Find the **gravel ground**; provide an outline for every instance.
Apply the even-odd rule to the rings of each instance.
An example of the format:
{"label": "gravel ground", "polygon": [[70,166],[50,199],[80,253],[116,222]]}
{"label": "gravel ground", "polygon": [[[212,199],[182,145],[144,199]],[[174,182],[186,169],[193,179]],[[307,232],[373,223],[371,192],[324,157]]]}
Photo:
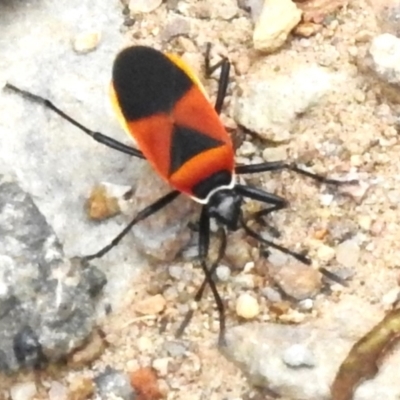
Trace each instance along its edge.
{"label": "gravel ground", "polygon": [[[308,249],[313,262],[312,272],[289,273],[299,264],[285,259],[290,268],[288,274],[273,272],[279,262],[261,260],[256,244],[250,240],[244,242],[240,233],[232,234],[224,265],[231,267],[227,279],[221,269],[219,288],[227,306],[228,326],[233,327],[246,321],[237,315],[236,300],[246,292],[256,297],[259,311],[253,321],[298,324],[323,318],[329,321],[336,303],[372,304],[375,314],[367,317],[361,332],[378,322],[394,300],[389,298],[398,287],[400,250],[397,246],[400,230],[398,177],[400,173],[397,128],[398,105],[389,101],[384,89],[374,75],[363,67],[370,40],[381,32],[377,22],[377,11],[366,1],[354,0],[325,19],[318,33],[308,38],[294,36],[276,53],[268,55],[257,54],[252,47],[253,22],[250,15],[231,1],[178,1],[168,0],[151,12],[131,18],[125,14],[125,25],[114,27],[121,30],[128,43],[143,44],[179,53],[201,73],[205,44],[211,41],[214,60],[225,54],[233,61],[232,79],[222,118],[227,126],[235,130],[235,103],[239,90],[244,90],[249,79],[262,76],[264,69],[283,75],[301,65],[314,64],[328,69],[340,83],[325,91],[324,97],[291,124],[289,140],[273,145],[249,133],[234,133],[238,147],[238,160],[247,163],[282,155],[312,167],[312,171],[335,177],[357,177],[367,189],[345,190],[340,194],[333,189],[288,172],[250,177],[246,181],[288,198],[291,207],[275,215],[271,220],[281,233],[280,243],[297,251]],[[99,321],[99,330],[107,345],[101,356],[79,368],[64,366],[37,373],[30,372],[8,377],[0,377],[0,386],[6,399],[9,388],[19,382],[37,382],[37,395],[25,398],[46,399],[49,388],[57,381],[67,388],[83,377],[93,378],[108,366],[127,372],[152,365],[158,373],[160,387],[168,399],[208,399],[212,400],[269,399],[270,393],[252,387],[242,371],[224,357],[217,348],[218,318],[211,294],[207,292],[182,340],[175,340],[174,332],[190,306],[190,300],[202,280],[202,275],[188,254],[172,262],[147,266],[134,278],[119,307]],[[317,273],[322,266],[338,273],[351,275],[346,287],[327,281]],[[216,79],[202,80],[212,98],[216,90]],[[304,281],[304,294],[295,288],[301,277]],[[234,253],[240,243],[242,254]],[[253,210],[250,203],[245,209]]]}

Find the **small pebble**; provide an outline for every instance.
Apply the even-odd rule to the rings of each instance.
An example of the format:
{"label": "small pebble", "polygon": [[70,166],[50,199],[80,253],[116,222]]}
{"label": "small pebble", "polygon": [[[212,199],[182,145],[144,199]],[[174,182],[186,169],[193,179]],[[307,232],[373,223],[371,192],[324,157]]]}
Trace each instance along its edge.
{"label": "small pebble", "polygon": [[12,400],[29,400],[33,399],[37,392],[36,386],[34,382],[22,382],[24,383],[19,383],[11,387],[10,393],[11,397]]}
{"label": "small pebble", "polygon": [[129,9],[132,14],[139,13],[148,13],[153,11],[158,8],[161,4],[163,0],[130,0],[129,3]]}
{"label": "small pebble", "polygon": [[130,379],[131,385],[137,392],[141,394],[145,394],[145,396],[138,396],[138,398],[149,400],[154,400],[164,398],[160,390],[156,373],[154,369],[150,367],[143,367],[131,372],[130,373]]}
{"label": "small pebble", "polygon": [[254,144],[248,141],[244,141],[238,150],[238,154],[242,156],[249,156],[253,155],[256,151],[256,148]]}
{"label": "small pebble", "polygon": [[313,237],[318,240],[322,240],[327,236],[328,232],[328,230],[324,228],[320,229],[319,229],[314,232]]}
{"label": "small pebble", "polygon": [[244,273],[248,273],[254,269],[255,265],[254,261],[251,261],[247,262],[244,266],[243,271]]}
{"label": "small pebble", "polygon": [[170,286],[166,288],[163,292],[163,296],[165,300],[170,301],[174,301],[179,295],[176,285],[174,286]]}
{"label": "small pebble", "polygon": [[68,393],[69,399],[78,400],[83,400],[89,398],[94,393],[95,387],[94,383],[92,379],[88,377],[79,376],[75,376],[70,383],[68,389]]}
{"label": "small pebble", "polygon": [[187,350],[187,345],[184,344],[186,343],[175,341],[169,341],[164,343],[163,347],[167,352],[170,357],[175,358],[179,357],[183,355],[184,355]]}
{"label": "small pebble", "polygon": [[312,309],[314,305],[314,301],[311,299],[303,299],[305,300],[301,300],[298,304],[299,309],[302,311],[308,311]]}
{"label": "small pebble", "polygon": [[273,52],[283,45],[292,29],[300,22],[302,13],[291,0],[266,0],[261,11],[258,21],[256,23],[253,35],[253,44],[255,49],[264,52]]}
{"label": "small pebble", "polygon": [[98,46],[100,42],[101,36],[100,32],[86,32],[77,35],[73,40],[72,45],[75,52],[79,54],[85,54],[95,50]]}
{"label": "small pebble", "polygon": [[371,31],[365,30],[360,30],[355,36],[355,41],[359,43],[365,43],[371,40],[373,36],[373,34]]}
{"label": "small pebble", "polygon": [[281,252],[275,251],[271,251],[270,255],[268,256],[268,260],[273,266],[278,267],[284,266],[288,261],[289,257],[285,254]]}
{"label": "small pebble", "polygon": [[252,258],[252,247],[245,238],[245,234],[240,229],[230,235],[227,248],[225,254],[225,259],[229,266],[230,266],[235,270],[242,270],[248,261],[249,262]]}
{"label": "small pebble", "polygon": [[322,283],[321,278],[321,273],[309,266],[299,263],[288,263],[288,264],[278,268],[270,268],[270,275],[279,287],[288,295],[298,300],[302,300],[313,297],[320,291]]}
{"label": "small pebble", "polygon": [[236,287],[244,289],[254,289],[255,285],[254,278],[254,276],[249,274],[242,274],[235,276],[232,282]]}
{"label": "small pebble", "polygon": [[96,385],[96,390],[102,400],[112,396],[122,400],[133,400],[136,396],[136,395],[130,384],[128,376],[121,372],[108,366],[107,366],[104,371],[97,376],[94,380]]}
{"label": "small pebble", "polygon": [[237,0],[223,0],[225,1],[212,2],[213,6],[211,12],[211,18],[213,19],[232,20],[237,14],[239,10],[237,4]]}
{"label": "small pebble", "polygon": [[63,385],[60,383],[56,381],[52,381],[48,392],[48,396],[49,400],[66,400],[68,399],[67,394],[67,388]]}
{"label": "small pebble", "polygon": [[374,11],[379,28],[380,27],[381,31],[390,33],[398,37],[400,36],[399,18],[400,12],[400,2],[397,0],[378,0],[370,1],[369,3]]}
{"label": "small pebble", "polygon": [[183,272],[183,268],[179,266],[170,266],[168,269],[169,274],[173,279],[180,280],[182,277]]}
{"label": "small pebble", "polygon": [[320,197],[320,202],[322,206],[330,206],[334,198],[335,197],[331,194],[321,194]]}
{"label": "small pebble", "polygon": [[289,309],[286,314],[281,314],[283,315],[279,316],[279,321],[286,323],[299,324],[305,321],[306,316],[303,312],[299,312],[298,310]]}
{"label": "small pebble", "polygon": [[224,282],[228,281],[231,275],[231,271],[229,267],[224,265],[220,265],[216,270],[216,275],[219,281]]}
{"label": "small pebble", "polygon": [[353,154],[352,156],[351,154],[350,160],[351,166],[356,167],[358,167],[362,165],[363,161],[363,157],[361,155],[357,154]]}
{"label": "small pebble", "polygon": [[160,294],[157,294],[157,295],[150,297],[138,302],[138,303],[134,304],[134,310],[139,313],[145,315],[152,315],[157,314],[163,311],[166,305],[166,301],[164,297]]}
{"label": "small pebble", "polygon": [[264,1],[262,0],[238,0],[238,4],[239,8],[243,9],[250,12],[253,22],[256,22],[258,19],[262,10]]}
{"label": "small pebble", "polygon": [[398,287],[395,287],[387,292],[382,298],[381,302],[385,307],[386,308],[391,308],[396,301],[398,301],[400,293],[400,291]]}
{"label": "small pebble", "polygon": [[353,268],[357,266],[359,260],[360,252],[360,248],[354,239],[349,239],[339,244],[336,249],[336,260],[341,266],[349,268]]}
{"label": "small pebble", "polygon": [[342,185],[338,187],[338,191],[343,194],[345,194],[351,197],[356,203],[360,204],[364,198],[370,187],[370,184],[366,182],[362,181],[361,181],[356,184]]}
{"label": "small pebble", "polygon": [[314,35],[322,29],[322,25],[321,24],[317,24],[310,22],[306,22],[299,24],[294,30],[294,34],[299,36],[308,38]]}
{"label": "small pebble", "polygon": [[145,336],[142,336],[138,338],[136,343],[137,343],[138,348],[141,352],[145,352],[151,350],[154,346],[153,342],[149,338]]}
{"label": "small pebble", "polygon": [[264,149],[262,153],[262,155],[263,159],[267,162],[271,162],[285,160],[287,159],[287,147],[285,146],[280,146],[276,147],[269,147]]}
{"label": "small pebble", "polygon": [[359,226],[363,229],[367,231],[369,231],[371,227],[372,223],[372,219],[370,216],[366,215],[361,215],[357,218]]}
{"label": "small pebble", "polygon": [[253,295],[246,293],[242,293],[238,298],[236,304],[236,312],[238,316],[243,318],[246,319],[251,319],[255,317],[259,314],[260,310],[259,304],[256,298],[252,296]]}
{"label": "small pebble", "polygon": [[153,360],[152,365],[153,368],[157,371],[159,376],[163,377],[167,376],[168,372],[168,368],[170,360],[169,358],[160,358]]}
{"label": "small pebble", "polygon": [[91,191],[90,195],[86,203],[87,213],[90,219],[100,221],[111,217],[119,213],[120,211],[119,203],[117,198],[111,195],[106,185],[102,184],[94,186]]}
{"label": "small pebble", "polygon": [[308,348],[303,345],[299,344],[294,344],[285,350],[282,356],[284,363],[288,366],[293,368],[306,367],[314,367],[315,363],[314,355],[312,353]]}
{"label": "small pebble", "polygon": [[325,245],[321,245],[318,249],[317,251],[317,255],[318,259],[324,262],[327,262],[331,260],[335,257],[335,249],[329,246]]}
{"label": "small pebble", "polygon": [[161,33],[161,36],[164,41],[168,41],[175,37],[182,35],[188,35],[190,32],[190,24],[189,20],[181,16],[177,16],[167,22]]}
{"label": "small pebble", "polygon": [[273,289],[275,288],[268,287],[264,287],[266,288],[261,289],[261,294],[271,302],[274,303],[280,302],[282,301],[282,297],[278,290]]}

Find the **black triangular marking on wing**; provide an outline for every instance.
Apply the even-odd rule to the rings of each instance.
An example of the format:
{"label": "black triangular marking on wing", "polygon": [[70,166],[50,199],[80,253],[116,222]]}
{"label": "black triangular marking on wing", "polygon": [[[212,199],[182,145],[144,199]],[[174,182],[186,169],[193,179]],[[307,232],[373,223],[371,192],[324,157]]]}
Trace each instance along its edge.
{"label": "black triangular marking on wing", "polygon": [[224,142],[221,141],[208,136],[196,130],[181,126],[175,125],[172,135],[170,153],[170,165],[169,174],[171,175],[175,172],[186,162],[195,156],[205,151],[224,145]]}

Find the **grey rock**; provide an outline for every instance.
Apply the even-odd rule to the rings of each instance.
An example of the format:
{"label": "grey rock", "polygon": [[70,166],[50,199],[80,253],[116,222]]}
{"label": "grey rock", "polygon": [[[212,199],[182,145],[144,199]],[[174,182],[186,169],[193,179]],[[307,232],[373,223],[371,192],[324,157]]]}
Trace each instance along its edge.
{"label": "grey rock", "polygon": [[[284,398],[295,400],[331,400],[330,387],[339,367],[356,341],[381,320],[382,314],[378,306],[372,305],[353,296],[346,301],[336,304],[318,319],[302,325],[294,326],[274,324],[250,323],[232,328],[227,333],[227,345],[223,350],[225,355],[243,371],[253,385],[269,390]],[[385,357],[379,372],[375,378],[363,382],[355,391],[354,400],[374,400],[378,399],[395,400],[400,396],[400,388],[398,384],[398,367],[400,360],[400,351],[396,350],[389,357]]]}
{"label": "grey rock", "polygon": [[400,66],[399,62],[400,58],[400,39],[392,34],[386,33],[377,36],[373,39],[369,51],[370,58],[372,68],[379,78],[385,82],[391,84],[400,85]]}
{"label": "grey rock", "polygon": [[124,400],[135,400],[137,396],[136,392],[132,388],[130,384],[129,379],[125,374],[112,368],[107,366],[103,372],[95,377],[94,381],[96,386],[96,390],[101,399],[107,400],[111,395],[113,395]]}
{"label": "grey rock", "polygon": [[[332,356],[326,351],[326,347],[321,348],[319,346],[326,345],[327,340],[335,340],[335,346],[338,346],[338,339],[333,333],[329,336],[329,332],[319,333],[320,345],[314,339],[310,345],[313,330],[303,326],[296,327],[273,324],[248,324],[233,328],[227,335],[228,346],[225,350],[229,358],[237,364],[243,371],[247,373],[252,384],[270,389],[281,396],[290,398],[294,400],[328,400],[329,386],[326,384],[332,380],[337,366],[340,361],[336,354],[335,365],[330,358]],[[285,364],[282,359],[282,355],[294,344],[303,344],[307,343],[313,349],[319,369],[303,368],[293,369]],[[343,350],[341,354],[344,359],[345,354]],[[341,350],[345,343],[340,343]]]}
{"label": "grey rock", "polygon": [[330,92],[336,77],[325,69],[316,65],[300,66],[288,73],[273,73],[262,67],[240,83],[238,93],[234,99],[234,118],[236,122],[266,139],[276,141],[284,141],[290,138],[290,131],[298,115],[304,113],[312,107],[318,104],[326,94]]}
{"label": "grey rock", "polygon": [[[3,89],[4,83],[8,82],[37,94],[48,98],[71,116],[90,128],[130,145],[135,145],[119,125],[108,102],[112,63],[118,51],[126,45],[118,27],[122,25],[121,5],[118,0],[96,4],[79,0],[72,0],[67,3],[50,1],[32,2],[14,1],[0,2],[0,24],[1,28],[0,55],[0,107],[3,116],[0,120],[0,158],[16,175],[23,189],[33,197],[36,204],[61,242],[66,257],[75,257],[94,253],[109,243],[127,224],[135,212],[99,222],[89,221],[84,205],[93,187],[101,181],[135,188],[138,176],[155,174],[143,168],[146,163],[101,145],[50,111]],[[148,236],[135,237],[135,233],[127,235],[118,246],[95,263],[108,275],[104,301],[117,308],[136,275],[149,264],[135,251],[137,242],[145,247]],[[75,54],[70,41],[83,30],[101,32],[101,45],[92,52],[85,54]],[[171,209],[166,209],[156,214],[161,217],[164,211],[171,216]],[[168,241],[163,247],[168,249]]]}
{"label": "grey rock", "polygon": [[54,233],[32,200],[9,175],[0,175],[0,271],[0,370],[4,372],[16,371],[21,367],[38,368],[48,361],[57,361],[82,344],[91,332],[95,322],[95,312],[96,298],[106,281],[104,275],[94,267],[81,265],[79,259],[71,260],[64,257],[61,247]]}

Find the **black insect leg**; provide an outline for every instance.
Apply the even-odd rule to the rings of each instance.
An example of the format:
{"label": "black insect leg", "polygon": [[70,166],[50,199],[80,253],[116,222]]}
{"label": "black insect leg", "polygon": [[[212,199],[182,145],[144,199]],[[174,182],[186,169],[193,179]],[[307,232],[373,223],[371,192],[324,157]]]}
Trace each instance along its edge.
{"label": "black insect leg", "polygon": [[263,203],[272,205],[274,207],[274,211],[282,209],[288,207],[288,201],[285,199],[275,194],[266,192],[256,187],[245,185],[236,184],[233,190],[239,194],[244,197],[250,198]]}
{"label": "black insect leg", "polygon": [[139,158],[144,159],[142,152],[136,149],[126,145],[114,139],[99,132],[93,131],[87,128],[61,110],[57,107],[49,100],[24,90],[20,89],[15,86],[11,84],[7,83],[5,86],[5,88],[14,92],[31,101],[38,103],[47,108],[51,110],[70,123],[91,137],[98,142],[104,145],[126,154]]}
{"label": "black insect leg", "polygon": [[253,220],[268,230],[271,236],[275,238],[279,238],[281,236],[280,233],[277,228],[267,223],[264,218],[265,217],[272,213],[272,212],[281,210],[283,207],[279,205],[275,205],[265,209],[263,209],[250,215],[249,220]]}
{"label": "black insect leg", "polygon": [[121,241],[131,229],[135,225],[139,222],[142,221],[160,210],[170,203],[175,199],[181,194],[179,191],[172,191],[155,202],[148,206],[138,213],[135,217],[114,239],[106,246],[96,253],[94,254],[83,257],[84,260],[89,261],[93,259],[102,257],[107,253]]}
{"label": "black insect leg", "polygon": [[210,239],[210,221],[206,205],[204,206],[201,213],[200,217],[199,228],[199,257],[202,269],[205,275],[205,278],[213,294],[217,308],[219,316],[220,327],[219,332],[219,338],[218,342],[220,346],[224,346],[226,344],[225,339],[225,324],[224,305],[222,300],[219,294],[215,283],[212,277],[211,271],[207,267],[207,261]]}
{"label": "black insect leg", "polygon": [[[221,235],[219,250],[217,259],[213,263],[209,269],[210,274],[212,277],[219,265],[221,260],[225,254],[226,247],[227,243],[226,233],[224,229],[220,228],[218,233],[220,237]],[[192,318],[194,313],[193,309],[189,310],[181,324],[178,329],[176,333],[176,337],[181,337],[184,331],[189,324]],[[194,298],[195,303],[199,303],[201,300],[208,282],[207,276],[203,281]],[[218,341],[223,342],[223,338]]]}
{"label": "black insect leg", "polygon": [[286,163],[282,161],[277,161],[275,162],[268,162],[257,164],[236,166],[235,170],[236,174],[248,174],[272,171],[289,170],[308,177],[322,183],[337,185],[358,183],[356,180],[344,181],[333,179],[328,178],[314,173],[309,172],[297,166],[296,164]]}
{"label": "black insect leg", "polygon": [[292,251],[289,249],[279,245],[269,240],[265,239],[259,234],[246,225],[245,221],[242,218],[240,222],[243,228],[248,235],[254,238],[258,241],[285,254],[287,254],[291,256],[301,262],[307,265],[311,265],[311,260],[303,254]]}
{"label": "black insect leg", "polygon": [[210,77],[213,72],[220,67],[221,69],[220,76],[218,82],[218,89],[217,96],[214,108],[219,115],[221,112],[224,100],[225,99],[229,82],[230,65],[230,61],[226,58],[224,58],[213,66],[210,65],[210,57],[211,45],[209,42],[207,45],[205,57],[205,67],[206,77]]}
{"label": "black insect leg", "polygon": [[266,204],[271,205],[269,208],[261,210],[251,215],[250,219],[252,219],[266,227],[271,233],[275,237],[279,237],[280,235],[279,231],[275,228],[267,224],[262,218],[262,217],[267,215],[275,211],[278,211],[288,206],[288,202],[283,198],[279,196],[264,191],[258,188],[245,185],[237,184],[234,190],[242,196],[247,197],[252,199]]}
{"label": "black insect leg", "polygon": [[[274,211],[278,211],[286,207],[288,203],[285,199],[270,193],[265,192],[260,189],[242,185],[236,185],[235,190],[243,196],[268,204],[272,204],[272,207],[259,211],[253,215],[260,217],[268,214]],[[293,257],[299,261],[307,265],[311,265],[311,260],[303,254],[294,252],[284,247],[265,239],[259,234],[253,230],[241,218],[241,225],[248,235],[267,245]],[[344,285],[346,283],[338,276],[324,268],[322,267],[318,270],[329,279]]]}

